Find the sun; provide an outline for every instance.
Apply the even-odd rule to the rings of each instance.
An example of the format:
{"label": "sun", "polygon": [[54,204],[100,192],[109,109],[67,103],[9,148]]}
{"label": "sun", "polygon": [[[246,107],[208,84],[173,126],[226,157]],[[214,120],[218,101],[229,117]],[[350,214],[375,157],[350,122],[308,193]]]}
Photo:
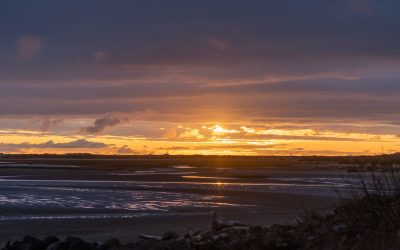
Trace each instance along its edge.
{"label": "sun", "polygon": [[209,131],[210,130],[215,134],[225,134],[240,133],[240,131],[232,129],[233,130],[226,129],[222,126],[217,124],[218,125],[215,125],[211,127],[209,127]]}

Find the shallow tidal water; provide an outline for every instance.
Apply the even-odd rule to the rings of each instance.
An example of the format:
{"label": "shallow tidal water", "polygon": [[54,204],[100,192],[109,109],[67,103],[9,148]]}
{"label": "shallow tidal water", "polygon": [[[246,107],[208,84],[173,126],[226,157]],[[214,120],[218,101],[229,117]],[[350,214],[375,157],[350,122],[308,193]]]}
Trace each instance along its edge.
{"label": "shallow tidal water", "polygon": [[[32,164],[17,164],[2,162],[0,166],[16,174],[0,175],[0,208],[5,212],[0,215],[0,220],[8,220],[74,218],[121,218],[145,216],[164,214],[185,214],[206,212],[215,209],[224,209],[232,211],[246,211],[250,208],[263,209],[260,202],[237,198],[239,191],[241,195],[248,193],[280,193],[308,195],[326,197],[336,197],[338,189],[345,188],[348,184],[341,178],[335,175],[322,176],[313,174],[306,176],[276,174],[261,178],[257,177],[235,177],[235,169],[221,169],[216,172],[185,165],[166,168],[155,168],[126,171],[95,171],[91,174],[81,173],[77,166],[63,166]],[[62,178],[47,173],[49,168],[62,168],[75,168]],[[31,174],[21,175],[26,169],[37,174]],[[151,175],[150,181],[145,179]]]}
{"label": "shallow tidal water", "polygon": [[29,234],[41,237],[51,234],[59,237],[73,235],[90,240],[105,240],[113,237],[126,241],[135,240],[141,233],[160,234],[170,229],[183,232],[188,228],[206,229],[210,227],[211,214],[215,212],[226,217],[252,224],[265,225],[276,223],[291,223],[305,210],[329,211],[338,200],[338,190],[345,190],[353,183],[342,178],[342,173],[333,171],[261,168],[217,168],[182,165],[153,168],[149,167],[129,167],[109,170],[105,168],[89,168],[84,165],[31,164],[27,163],[0,162],[0,241],[3,242]]}

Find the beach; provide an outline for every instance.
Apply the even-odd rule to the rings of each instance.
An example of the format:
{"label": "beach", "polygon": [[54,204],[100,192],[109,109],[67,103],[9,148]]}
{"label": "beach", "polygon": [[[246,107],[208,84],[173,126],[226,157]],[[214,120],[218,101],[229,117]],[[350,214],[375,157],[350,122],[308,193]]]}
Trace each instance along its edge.
{"label": "beach", "polygon": [[190,164],[182,164],[185,160],[162,162],[151,159],[134,160],[130,163],[96,159],[92,161],[49,159],[8,159],[0,162],[0,241],[4,242],[28,235],[39,237],[54,235],[59,237],[76,236],[89,241],[102,241],[112,238],[118,238],[123,242],[136,241],[140,234],[160,235],[169,229],[183,234],[188,228],[195,230],[203,230],[210,227],[212,213],[216,212],[225,217],[251,224],[265,226],[276,224],[291,224],[307,210],[314,210],[322,213],[327,212],[341,200],[336,191],[347,186],[341,177],[344,173],[338,170],[323,170],[311,167],[297,167],[291,164],[284,167],[264,162],[257,163],[242,161],[243,167],[238,166],[228,167],[224,164],[220,167],[202,162],[198,164],[192,160],[186,160]]}

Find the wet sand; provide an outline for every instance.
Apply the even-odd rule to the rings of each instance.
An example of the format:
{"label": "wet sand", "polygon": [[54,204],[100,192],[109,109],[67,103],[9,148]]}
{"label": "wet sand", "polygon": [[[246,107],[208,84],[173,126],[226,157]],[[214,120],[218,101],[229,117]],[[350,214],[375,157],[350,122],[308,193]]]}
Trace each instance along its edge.
{"label": "wet sand", "polygon": [[291,223],[306,210],[329,211],[339,199],[332,194],[333,185],[342,185],[338,181],[342,173],[312,169],[298,169],[291,167],[284,168],[264,167],[238,168],[195,166],[186,164],[160,166],[133,166],[106,169],[107,163],[102,162],[102,167],[96,168],[89,164],[76,164],[56,165],[53,160],[50,166],[44,162],[34,162],[34,165],[18,165],[22,162],[0,163],[0,241],[4,242],[11,239],[20,238],[28,234],[39,237],[54,235],[61,237],[72,235],[92,241],[101,241],[114,237],[126,242],[136,240],[139,234],[145,233],[158,235],[170,229],[183,233],[187,228],[206,229],[210,227],[213,210],[226,217],[257,225],[269,225],[277,223]]}
{"label": "wet sand", "polygon": [[[194,211],[185,213],[164,215],[155,215],[132,218],[113,218],[91,219],[33,219],[0,221],[0,240],[3,242],[7,240],[20,238],[27,234],[39,237],[43,237],[49,235],[56,235],[60,237],[73,236],[77,236],[92,241],[103,241],[110,238],[117,238],[123,241],[127,242],[138,239],[139,235],[145,233],[150,234],[159,235],[168,230],[174,230],[182,234],[188,228],[203,230],[210,228],[212,211],[216,211],[222,216],[247,223],[257,225],[265,225],[293,223],[306,209],[317,210],[322,212],[330,210],[334,201],[332,198],[286,194],[279,194],[267,193],[259,196],[258,198],[263,200],[264,205],[269,208],[261,211],[250,208],[247,212],[241,211],[229,211],[222,209],[211,209],[202,212]],[[1,214],[7,213],[5,209],[0,209]]]}

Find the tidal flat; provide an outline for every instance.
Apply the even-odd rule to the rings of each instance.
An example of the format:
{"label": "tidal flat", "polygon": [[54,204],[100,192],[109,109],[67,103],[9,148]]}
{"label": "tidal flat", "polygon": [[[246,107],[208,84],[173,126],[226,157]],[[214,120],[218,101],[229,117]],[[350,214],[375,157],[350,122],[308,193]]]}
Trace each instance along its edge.
{"label": "tidal flat", "polygon": [[309,166],[292,158],[244,157],[146,157],[109,158],[15,157],[9,157],[0,160],[0,241],[2,242],[30,235],[37,237],[55,235],[59,237],[76,236],[91,241],[99,241],[116,238],[126,242],[136,240],[141,233],[159,235],[168,230],[183,232],[190,228],[197,230],[203,230],[209,227],[212,212],[246,223],[266,226],[274,224],[291,224],[306,210],[329,212],[340,200],[337,190],[348,188],[349,183],[342,178],[347,172],[340,168],[319,168],[313,164]]}

